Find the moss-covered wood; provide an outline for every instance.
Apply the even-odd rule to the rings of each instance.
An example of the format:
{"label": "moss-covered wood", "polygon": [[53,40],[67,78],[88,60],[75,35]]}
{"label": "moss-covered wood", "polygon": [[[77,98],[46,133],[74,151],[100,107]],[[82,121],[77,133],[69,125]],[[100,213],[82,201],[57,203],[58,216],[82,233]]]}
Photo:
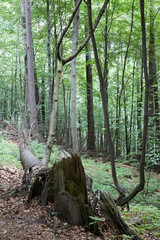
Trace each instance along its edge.
{"label": "moss-covered wood", "polygon": [[119,213],[117,206],[114,201],[110,194],[106,192],[101,192],[100,195],[100,203],[101,209],[103,213],[107,220],[108,224],[112,227],[117,229],[123,233],[130,236],[132,240],[139,240],[142,238],[139,238],[133,230],[128,227],[128,225],[124,222]]}
{"label": "moss-covered wood", "polygon": [[[89,225],[89,214],[93,215],[93,211],[88,203],[87,190],[84,169],[79,156],[75,155],[67,158],[63,158],[60,162],[56,162],[53,167],[49,173],[47,177],[47,185],[49,190],[48,193],[48,199],[50,202],[54,202],[56,211],[60,212],[63,217],[68,220],[71,224],[80,225]],[[90,213],[87,212],[90,211]]]}
{"label": "moss-covered wood", "polygon": [[[86,178],[83,166],[81,162],[81,158],[76,155],[70,157],[61,159],[61,160],[55,163],[51,169],[47,169],[47,173],[38,173],[35,181],[31,188],[28,199],[30,202],[32,198],[36,196],[40,196],[40,204],[45,205],[49,201],[54,203],[55,211],[60,212],[61,216],[65,218],[69,222],[74,225],[80,225],[84,226],[85,225],[90,226],[89,224],[90,220],[89,216],[93,216],[94,214],[92,209],[88,201],[86,182]],[[92,228],[97,231],[97,226],[91,225]]]}
{"label": "moss-covered wood", "polygon": [[78,198],[77,197],[82,194],[84,198],[85,203],[88,203],[87,192],[86,184],[85,175],[84,169],[79,156],[75,155],[67,158],[63,158],[60,162],[56,162],[53,166],[47,177],[47,180],[48,186],[50,190],[48,194],[48,200],[52,202],[53,202],[57,194],[62,191],[66,191],[67,192],[74,197]]}

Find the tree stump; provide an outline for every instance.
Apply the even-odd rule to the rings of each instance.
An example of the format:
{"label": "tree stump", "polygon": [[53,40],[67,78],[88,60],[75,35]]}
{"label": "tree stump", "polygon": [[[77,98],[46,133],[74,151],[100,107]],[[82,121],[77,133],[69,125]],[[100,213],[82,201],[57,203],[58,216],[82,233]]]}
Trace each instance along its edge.
{"label": "tree stump", "polygon": [[90,216],[94,216],[93,211],[88,201],[85,172],[79,156],[75,155],[70,157],[61,159],[60,161],[56,162],[50,170],[48,170],[47,174],[42,174],[38,173],[39,176],[34,183],[31,188],[29,196],[29,201],[35,196],[40,196],[40,202],[44,205],[48,201],[53,202],[55,211],[59,212],[61,216],[65,219],[70,223],[74,225],[89,226],[89,228],[93,228],[98,234],[98,228],[93,225],[88,225],[91,221]]}

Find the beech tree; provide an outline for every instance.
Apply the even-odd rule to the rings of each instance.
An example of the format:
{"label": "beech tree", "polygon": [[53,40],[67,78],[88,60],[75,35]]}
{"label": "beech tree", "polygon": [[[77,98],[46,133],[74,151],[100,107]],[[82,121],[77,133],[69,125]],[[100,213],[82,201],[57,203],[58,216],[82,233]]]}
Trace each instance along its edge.
{"label": "beech tree", "polygon": [[24,35],[23,39],[24,45],[25,58],[26,80],[27,78],[26,85],[26,98],[27,108],[29,120],[29,127],[32,131],[32,135],[37,137],[38,135],[38,122],[37,118],[36,99],[36,93],[35,80],[34,61],[34,55],[33,46],[32,33],[31,14],[31,7],[30,0],[26,0],[28,1],[21,1],[21,6],[23,17],[22,22],[23,26],[26,30],[26,38]]}
{"label": "beech tree", "polygon": [[[71,124],[72,142],[72,150],[73,154],[79,153],[78,140],[77,132],[76,115],[76,66],[77,68],[76,61],[76,56],[71,62]],[[73,20],[73,37],[72,50],[72,54],[76,51],[78,44],[78,38],[79,20],[79,9],[78,9]],[[79,0],[75,0],[74,2],[75,6],[77,5],[78,1]]]}

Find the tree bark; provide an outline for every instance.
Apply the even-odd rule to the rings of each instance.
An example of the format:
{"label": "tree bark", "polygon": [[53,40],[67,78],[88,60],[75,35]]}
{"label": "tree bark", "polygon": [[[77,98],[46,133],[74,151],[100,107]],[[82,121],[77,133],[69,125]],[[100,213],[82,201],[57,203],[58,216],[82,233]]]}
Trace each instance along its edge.
{"label": "tree bark", "polygon": [[144,7],[144,0],[140,0],[141,16],[142,37],[142,46],[143,58],[143,62],[145,81],[145,93],[144,112],[144,123],[143,130],[142,149],[140,163],[140,170],[139,168],[140,174],[140,181],[139,183],[130,194],[122,199],[119,199],[119,203],[117,204],[123,205],[127,203],[136,196],[138,192],[142,191],[144,189],[145,181],[145,176],[144,172],[145,162],[146,146],[147,138],[148,120],[148,106],[149,88],[149,79],[148,75],[147,58],[146,36],[145,24]]}
{"label": "tree bark", "polygon": [[[112,175],[114,182],[115,186],[116,186],[119,193],[124,194],[125,190],[123,186],[120,185],[117,178],[115,164],[114,152],[114,148],[111,136],[110,125],[109,120],[108,109],[106,105],[106,88],[105,83],[103,78],[100,64],[97,50],[95,38],[92,23],[92,15],[91,4],[91,0],[89,0],[87,1],[88,9],[88,13],[89,25],[91,37],[94,53],[96,64],[97,70],[99,77],[100,85],[100,89],[102,100],[103,110],[105,123],[105,127],[107,132],[108,142],[110,150],[110,154],[112,170]],[[107,2],[108,4],[108,1]]]}
{"label": "tree bark", "polygon": [[53,165],[52,169],[43,171],[43,169],[38,172],[37,175],[42,177],[37,177],[31,188],[28,199],[29,202],[33,197],[38,196],[40,197],[40,202],[42,205],[46,205],[47,201],[54,202],[55,211],[59,212],[68,222],[74,225],[80,225],[89,227],[91,231],[95,231],[96,234],[98,231],[97,225],[91,226],[91,229],[89,224],[90,220],[89,216],[94,216],[93,212],[90,205],[88,201],[86,182],[84,169],[79,156],[73,155],[72,157],[64,158],[57,162]]}
{"label": "tree bark", "polygon": [[25,7],[26,25],[27,45],[27,57],[28,75],[28,88],[27,86],[28,93],[27,91],[28,96],[28,100],[29,116],[30,128],[32,131],[32,135],[37,137],[38,135],[38,128],[37,113],[36,106],[35,87],[34,68],[34,61],[33,46],[32,35],[31,16],[31,9],[30,0],[26,0],[25,3]]}
{"label": "tree bark", "polygon": [[93,102],[93,91],[92,74],[92,66],[90,62],[92,58],[91,55],[91,42],[89,41],[86,47],[86,73],[87,87],[86,85],[87,91],[87,122],[88,126],[87,143],[87,150],[93,152],[95,151],[95,137],[94,120]]}
{"label": "tree bark", "polygon": [[54,89],[53,96],[52,109],[50,119],[49,132],[46,147],[43,158],[42,162],[44,166],[47,166],[49,161],[53,144],[55,142],[56,130],[56,126],[57,118],[56,120],[57,114],[58,102],[59,84],[63,67],[62,64],[62,62],[59,62],[56,73],[54,83]]}
{"label": "tree bark", "polygon": [[47,9],[46,13],[47,11],[47,51],[48,67],[48,76],[49,92],[49,109],[51,109],[52,105],[52,88],[51,73],[51,42],[50,37],[51,39],[51,33],[50,18],[50,1],[48,0],[46,0]]}
{"label": "tree bark", "polygon": [[29,149],[25,148],[22,145],[20,148],[20,158],[22,162],[23,169],[26,171],[27,171],[33,167],[34,166],[41,166],[42,164],[39,160],[39,159],[35,157]]}
{"label": "tree bark", "polygon": [[[76,64],[76,56],[71,62],[71,124],[72,142],[72,150],[73,154],[79,154],[78,137],[77,131],[76,116]],[[72,49],[72,54],[76,51],[78,44],[78,38],[79,20],[79,9],[78,9],[73,20],[73,32]],[[78,0],[77,0],[74,1],[76,7]]]}
{"label": "tree bark", "polygon": [[106,218],[108,223],[110,226],[115,228],[127,235],[130,236],[132,236],[132,239],[136,240],[140,240],[141,238],[138,237],[134,231],[130,229],[126,223],[124,222],[119,213],[117,206],[114,201],[112,197],[106,192],[101,192],[100,195],[100,203],[101,209],[103,213]]}

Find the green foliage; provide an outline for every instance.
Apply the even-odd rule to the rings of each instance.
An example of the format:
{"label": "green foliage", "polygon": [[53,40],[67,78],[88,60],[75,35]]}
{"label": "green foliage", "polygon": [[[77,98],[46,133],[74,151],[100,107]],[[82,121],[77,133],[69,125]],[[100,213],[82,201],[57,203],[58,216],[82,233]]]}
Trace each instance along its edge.
{"label": "green foliage", "polygon": [[102,218],[90,216],[88,217],[93,220],[92,221],[90,224],[90,225],[100,222],[104,222],[105,220],[105,218],[103,216]]}
{"label": "green foliage", "polygon": [[1,166],[5,166],[6,167],[10,165],[18,167],[21,167],[20,159],[19,154],[19,150],[17,146],[11,142],[8,142],[5,138],[5,137],[0,134],[0,164]]}
{"label": "green foliage", "polygon": [[[92,177],[93,181],[93,191],[99,190],[103,191],[107,191],[111,193],[113,197],[117,196],[117,191],[114,186],[111,171],[111,167],[109,162],[105,163],[100,162],[96,162],[92,159],[82,159],[83,165],[87,173]],[[148,172],[147,174],[146,172],[146,184],[144,190],[137,195],[133,201],[136,202],[140,203],[144,205],[153,205],[159,207],[160,207],[160,195],[158,190],[159,188],[159,184],[160,178],[152,172]],[[117,168],[117,176],[119,181],[126,189],[126,194],[130,193],[135,187],[139,182],[139,174],[138,170],[134,167],[129,166],[118,163],[116,164]]]}
{"label": "green foliage", "polygon": [[[32,140],[31,146],[31,150],[35,156],[36,156],[41,160],[43,159],[43,155],[45,150],[45,145],[40,143],[36,140],[34,140],[33,142]],[[51,154],[49,166],[50,165],[52,166],[54,162],[58,159],[59,151],[59,150],[58,146],[54,145],[52,148],[52,152]]]}
{"label": "green foliage", "polygon": [[[134,204],[130,205],[130,211],[126,211],[126,210],[122,213],[123,215],[124,220],[131,226],[140,234],[145,234],[146,232],[150,232],[151,235],[152,233],[152,237],[156,237],[156,239],[159,239],[160,235],[160,209],[159,209],[156,207],[149,205],[151,206],[143,206],[139,204],[133,205]],[[135,227],[132,223],[132,219],[139,219],[143,222],[140,224],[135,224]]]}

